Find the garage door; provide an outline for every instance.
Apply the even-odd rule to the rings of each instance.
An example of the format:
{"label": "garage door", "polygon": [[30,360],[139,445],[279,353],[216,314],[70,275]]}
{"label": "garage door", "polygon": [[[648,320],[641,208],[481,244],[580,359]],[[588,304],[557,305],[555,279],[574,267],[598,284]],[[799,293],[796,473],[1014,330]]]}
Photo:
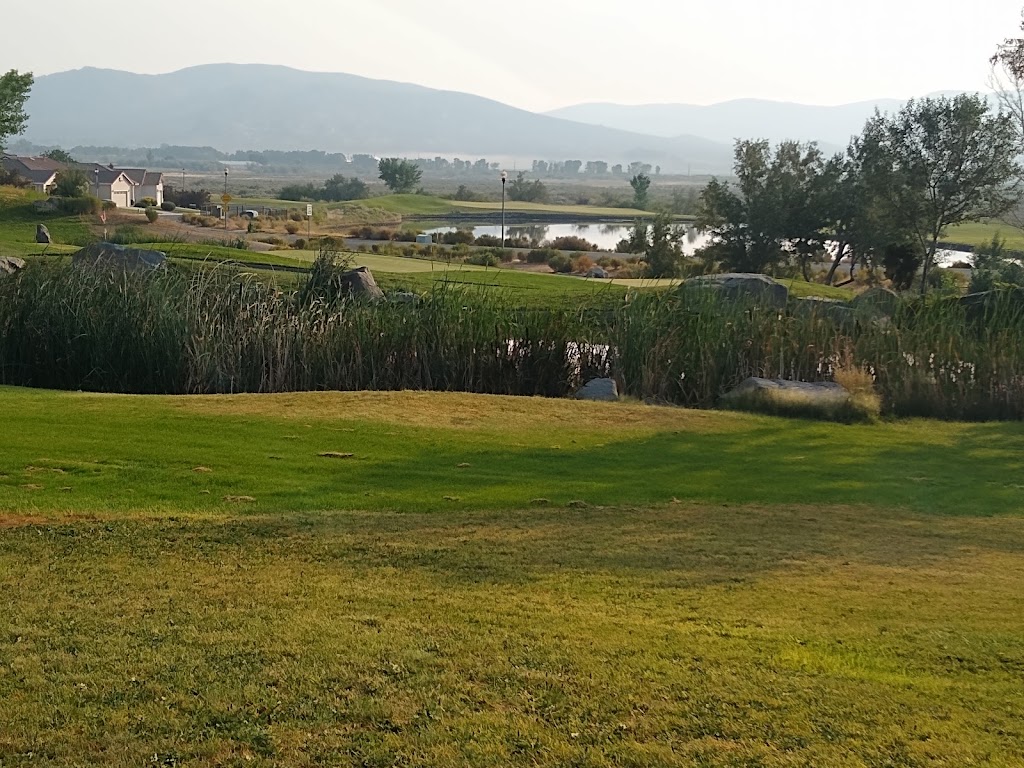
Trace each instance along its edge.
{"label": "garage door", "polygon": [[113,192],[113,201],[117,207],[121,207],[125,208],[129,207],[128,196],[128,191],[122,192]]}

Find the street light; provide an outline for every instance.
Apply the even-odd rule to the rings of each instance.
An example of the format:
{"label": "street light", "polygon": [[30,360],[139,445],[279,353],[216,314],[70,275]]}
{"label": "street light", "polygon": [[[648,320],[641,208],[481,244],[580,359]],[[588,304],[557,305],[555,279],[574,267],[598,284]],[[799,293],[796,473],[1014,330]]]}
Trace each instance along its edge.
{"label": "street light", "polygon": [[224,194],[222,199],[223,207],[225,233],[228,229],[228,180],[229,172],[228,168],[225,168],[224,173]]}
{"label": "street light", "polygon": [[501,175],[502,189],[502,211],[501,218],[502,216],[501,233],[501,247],[503,251],[505,247],[505,192],[508,175],[506,171],[502,171]]}
{"label": "street light", "polygon": [[99,184],[99,168],[94,168],[94,174],[96,193],[96,197],[98,198],[100,197]]}

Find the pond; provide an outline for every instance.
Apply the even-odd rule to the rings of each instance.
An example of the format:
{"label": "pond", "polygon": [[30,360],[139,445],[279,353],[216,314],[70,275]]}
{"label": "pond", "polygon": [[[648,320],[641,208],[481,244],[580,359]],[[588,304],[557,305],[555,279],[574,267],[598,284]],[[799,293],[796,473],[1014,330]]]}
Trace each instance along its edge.
{"label": "pond", "polygon": [[[540,245],[547,241],[569,236],[581,237],[594,244],[601,250],[614,251],[619,242],[627,237],[633,225],[622,223],[580,224],[519,223],[506,226],[506,237],[512,240],[523,237]],[[474,237],[485,235],[501,238],[501,226],[488,224],[477,226],[446,226],[426,230],[427,234],[442,234],[457,231],[471,231]],[[690,227],[683,241],[684,252],[689,255],[709,242],[708,236]]]}
{"label": "pond", "polygon": [[[632,225],[624,223],[579,224],[562,223],[519,223],[506,226],[506,237],[513,240],[523,237],[539,245],[561,237],[574,236],[583,238],[597,246],[599,250],[614,251],[618,243],[629,236]],[[425,230],[425,234],[442,234],[457,231],[471,231],[474,237],[485,235],[501,238],[501,226],[488,224],[476,226],[445,226]],[[710,244],[711,236],[690,226],[682,243],[685,256],[692,256],[696,250]],[[973,254],[955,250],[941,249],[936,252],[936,265],[947,267],[959,261],[972,261]]]}

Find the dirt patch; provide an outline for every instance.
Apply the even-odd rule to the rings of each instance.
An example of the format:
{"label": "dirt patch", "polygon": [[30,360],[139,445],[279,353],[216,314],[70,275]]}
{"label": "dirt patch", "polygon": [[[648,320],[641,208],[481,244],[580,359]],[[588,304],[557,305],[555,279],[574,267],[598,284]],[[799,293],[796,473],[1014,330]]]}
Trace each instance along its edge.
{"label": "dirt patch", "polygon": [[43,517],[37,516],[9,514],[0,514],[0,529],[12,529],[31,526],[42,525],[52,522]]}

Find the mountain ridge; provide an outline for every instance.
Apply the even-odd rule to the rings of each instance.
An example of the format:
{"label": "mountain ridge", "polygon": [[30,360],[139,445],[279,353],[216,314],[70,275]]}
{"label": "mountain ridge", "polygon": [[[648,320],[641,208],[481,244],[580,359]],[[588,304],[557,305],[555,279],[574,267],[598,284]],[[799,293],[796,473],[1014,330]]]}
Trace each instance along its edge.
{"label": "mountain ridge", "polygon": [[635,160],[662,165],[665,171],[724,172],[731,166],[731,148],[724,144],[685,134],[668,137],[610,128],[529,112],[481,96],[341,73],[311,72],[276,65],[254,64],[206,64],[162,74],[142,74],[89,67],[38,77],[27,106],[30,118],[24,138],[42,145],[206,145],[229,151],[240,149],[319,150],[330,152],[421,155],[461,153],[472,156],[559,160],[574,159],[629,163]]}

